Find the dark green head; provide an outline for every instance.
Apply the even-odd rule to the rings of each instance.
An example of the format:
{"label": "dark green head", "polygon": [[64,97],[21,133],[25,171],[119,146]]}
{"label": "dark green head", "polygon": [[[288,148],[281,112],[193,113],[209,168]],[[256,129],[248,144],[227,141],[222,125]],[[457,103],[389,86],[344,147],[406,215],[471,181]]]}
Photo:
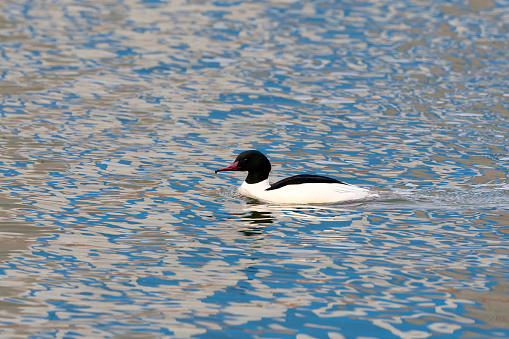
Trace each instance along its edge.
{"label": "dark green head", "polygon": [[215,171],[216,173],[220,171],[247,171],[248,175],[245,181],[249,184],[254,184],[267,179],[271,170],[271,166],[270,162],[266,156],[260,152],[256,150],[251,150],[242,152],[238,155],[233,164],[225,168],[219,169]]}

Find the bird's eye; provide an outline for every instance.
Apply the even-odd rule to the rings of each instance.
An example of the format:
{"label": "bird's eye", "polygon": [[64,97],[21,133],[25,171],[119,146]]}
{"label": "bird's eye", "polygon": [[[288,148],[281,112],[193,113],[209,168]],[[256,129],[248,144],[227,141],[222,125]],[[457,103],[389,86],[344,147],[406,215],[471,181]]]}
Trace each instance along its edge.
{"label": "bird's eye", "polygon": [[243,162],[247,162],[249,159],[250,158],[245,158],[244,157]]}

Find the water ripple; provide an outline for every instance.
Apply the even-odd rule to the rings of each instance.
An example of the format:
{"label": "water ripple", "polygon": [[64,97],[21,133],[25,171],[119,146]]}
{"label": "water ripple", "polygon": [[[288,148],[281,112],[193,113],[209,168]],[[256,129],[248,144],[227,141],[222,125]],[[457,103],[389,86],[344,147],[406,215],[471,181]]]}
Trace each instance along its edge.
{"label": "water ripple", "polygon": [[[9,338],[112,337],[152,338],[169,337],[310,337],[350,338],[509,337],[507,304],[509,267],[508,120],[506,1],[402,2],[365,1],[221,2],[108,0],[98,3],[56,0],[41,2],[26,0],[1,3],[0,38],[3,44],[0,80],[0,179],[0,276],[0,336]],[[239,151],[255,148],[265,152],[273,163],[272,181],[300,173],[319,173],[375,190],[380,196],[348,204],[278,206],[243,197],[237,191],[244,174],[215,175],[214,170],[231,162]]]}

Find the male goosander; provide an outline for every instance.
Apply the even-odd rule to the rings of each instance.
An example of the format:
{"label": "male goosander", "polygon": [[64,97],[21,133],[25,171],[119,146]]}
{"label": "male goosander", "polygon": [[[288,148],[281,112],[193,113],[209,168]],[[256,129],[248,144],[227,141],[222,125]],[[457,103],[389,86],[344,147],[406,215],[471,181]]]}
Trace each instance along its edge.
{"label": "male goosander", "polygon": [[243,183],[239,188],[239,193],[251,197],[270,202],[288,204],[326,203],[346,201],[365,198],[374,195],[369,190],[342,182],[335,179],[323,176],[306,174],[293,176],[279,181],[271,185],[268,178],[271,170],[271,166],[270,162],[266,156],[257,150],[249,150],[239,154],[231,166],[216,170],[215,173],[222,171],[247,171],[248,175]]}

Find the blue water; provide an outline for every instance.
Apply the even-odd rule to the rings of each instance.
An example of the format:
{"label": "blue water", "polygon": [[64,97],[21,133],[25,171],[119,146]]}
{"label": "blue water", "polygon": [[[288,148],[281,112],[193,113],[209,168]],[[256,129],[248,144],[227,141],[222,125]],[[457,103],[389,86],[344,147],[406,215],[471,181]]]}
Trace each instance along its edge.
{"label": "blue water", "polygon": [[[0,338],[465,338],[508,338],[509,332],[509,108],[507,0],[433,1],[169,1],[145,0],[65,1],[5,0],[0,5],[1,74],[0,79]],[[345,204],[280,206],[241,197],[235,189],[244,180],[244,173],[214,173],[215,169],[229,165],[240,151],[259,148],[273,163],[272,181],[304,172],[326,175],[380,192],[380,197]]]}

